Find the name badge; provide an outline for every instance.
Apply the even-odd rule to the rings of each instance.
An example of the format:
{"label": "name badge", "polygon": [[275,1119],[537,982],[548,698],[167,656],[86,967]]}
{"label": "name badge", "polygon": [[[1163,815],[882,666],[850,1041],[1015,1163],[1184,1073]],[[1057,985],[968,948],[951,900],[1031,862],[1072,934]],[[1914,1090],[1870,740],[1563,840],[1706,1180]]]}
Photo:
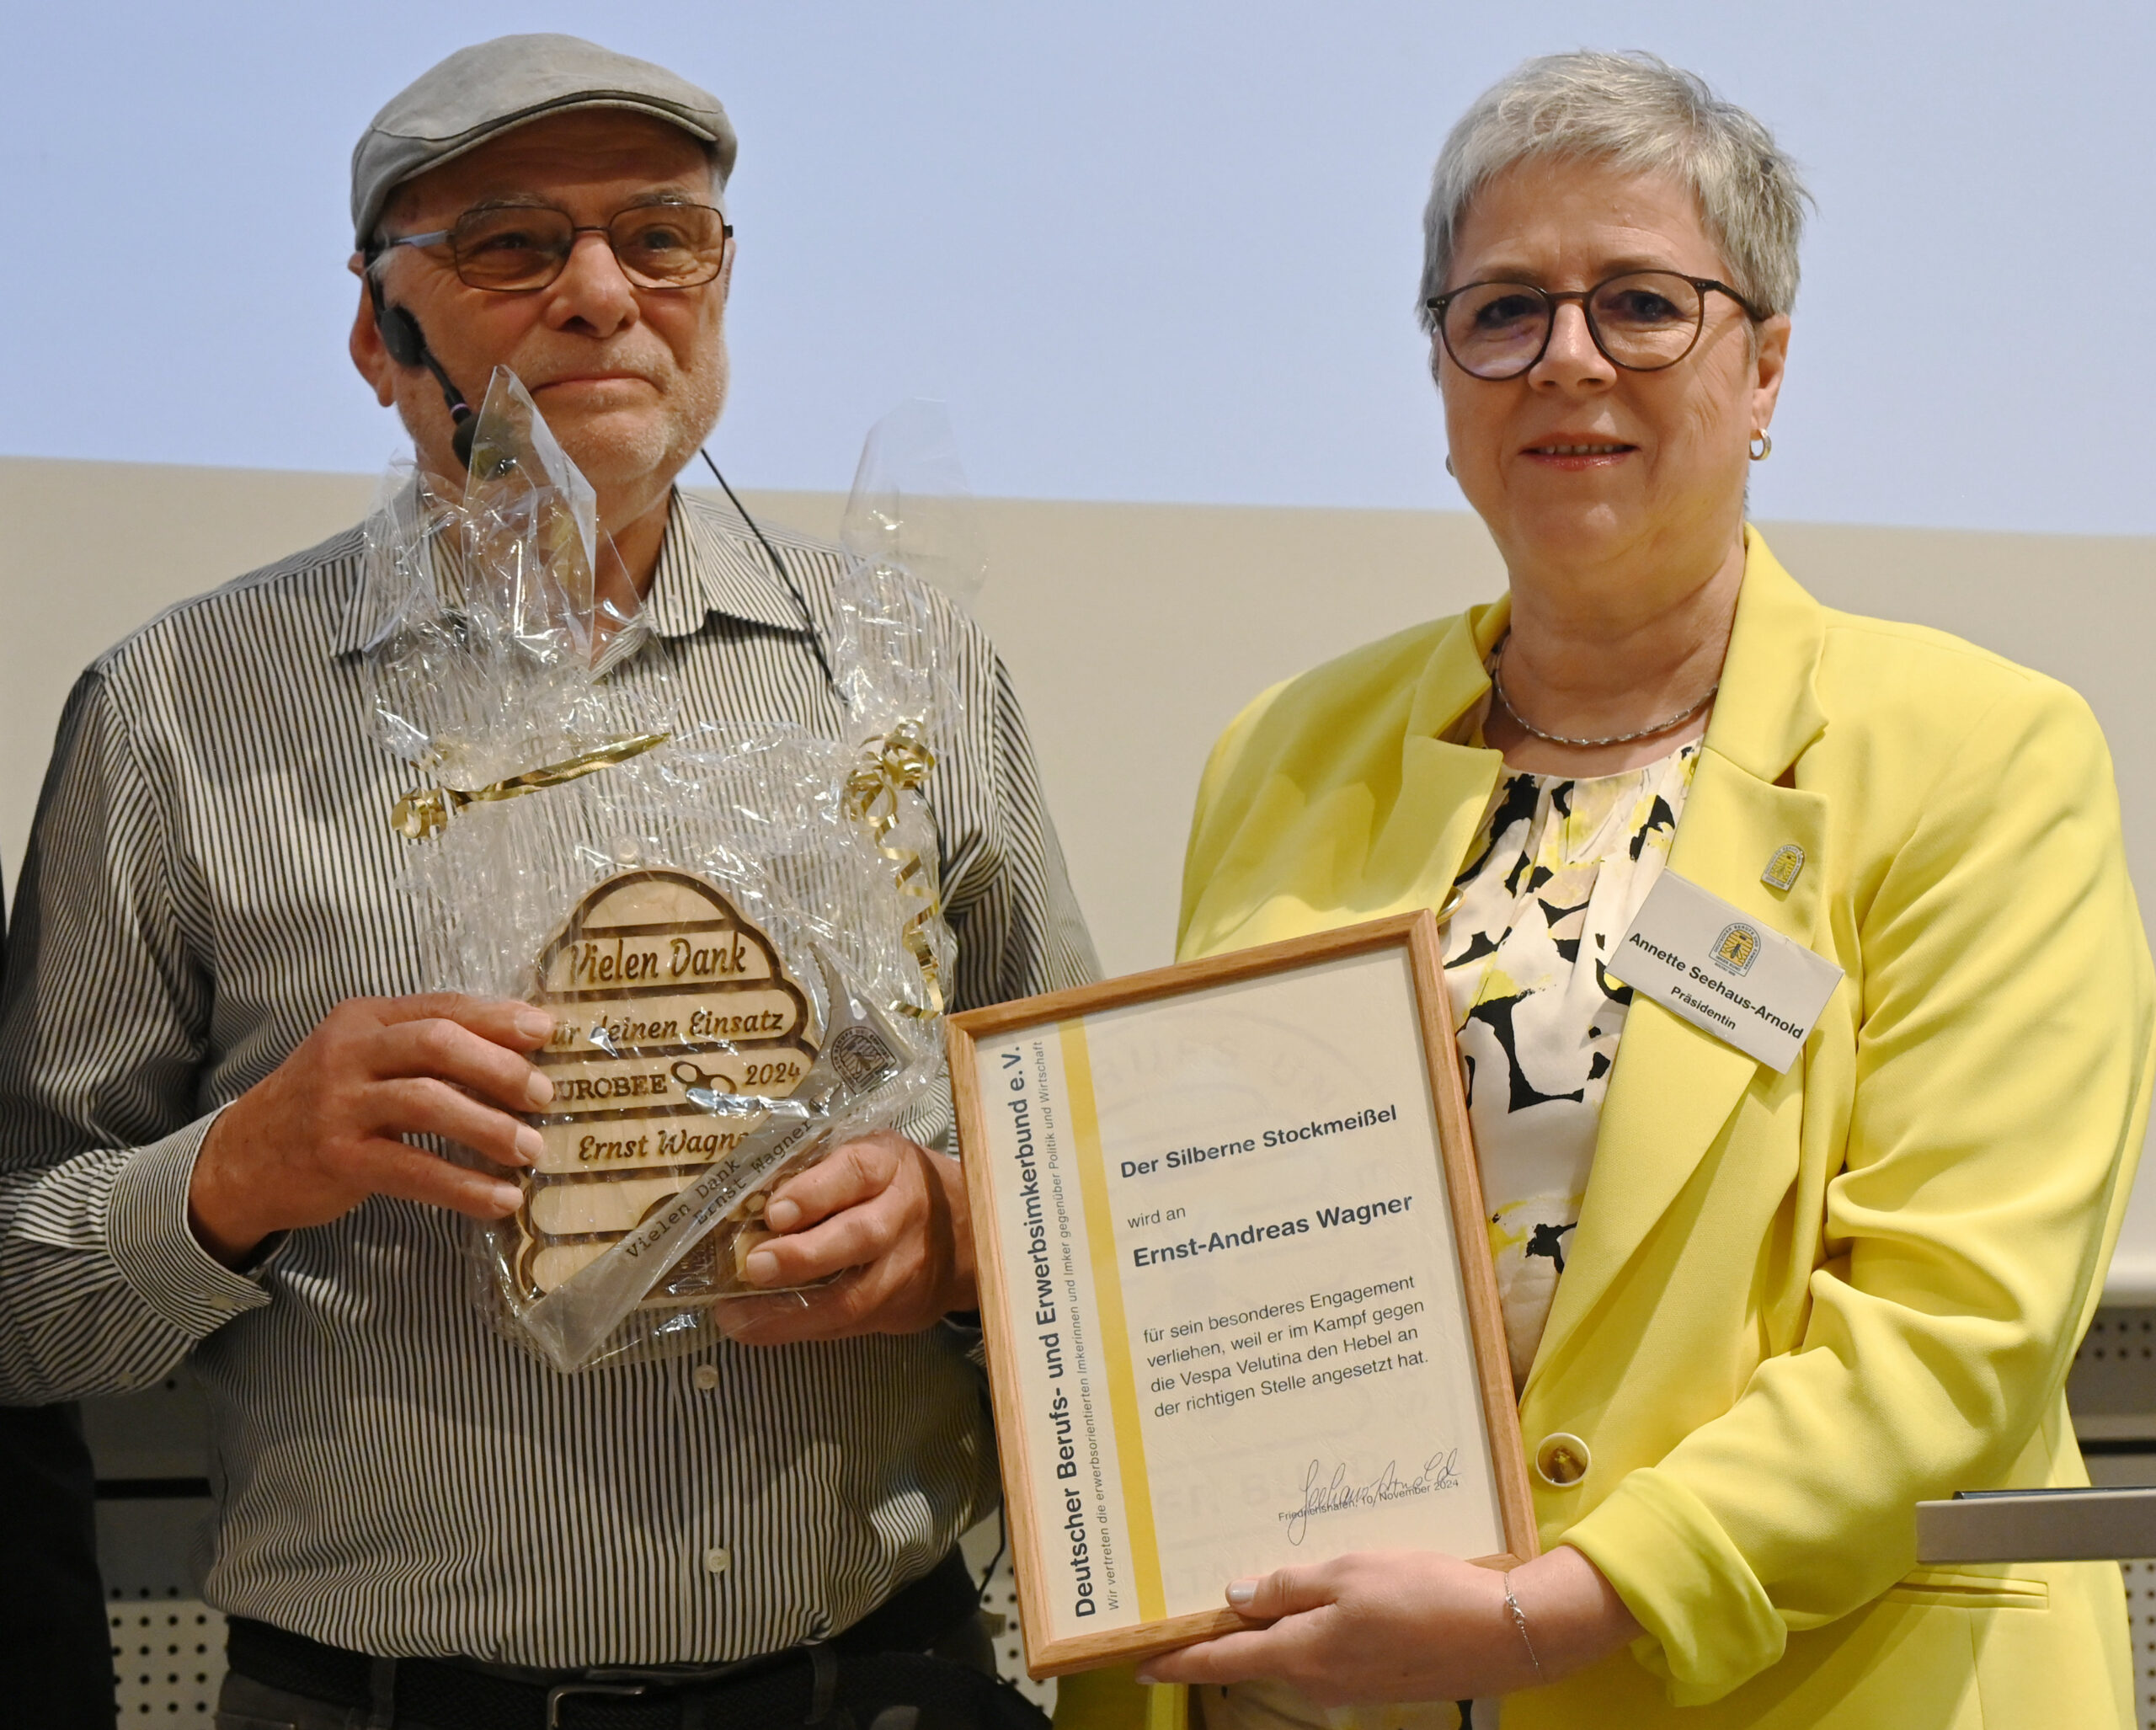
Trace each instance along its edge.
{"label": "name badge", "polygon": [[1686,1020],[1780,1073],[1786,1072],[1844,975],[1843,969],[1721,898],[1667,869],[1657,881],[1608,964],[1607,972]]}

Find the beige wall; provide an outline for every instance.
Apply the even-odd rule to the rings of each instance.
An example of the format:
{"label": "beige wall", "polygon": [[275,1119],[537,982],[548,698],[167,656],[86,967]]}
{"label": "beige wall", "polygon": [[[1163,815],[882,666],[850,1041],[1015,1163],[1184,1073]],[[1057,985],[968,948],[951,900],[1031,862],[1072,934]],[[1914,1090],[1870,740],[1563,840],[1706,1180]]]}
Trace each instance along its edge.
{"label": "beige wall", "polygon": [[[1168,958],[1190,794],[1210,741],[1241,702],[1265,685],[1361,641],[1497,592],[1503,577],[1493,548],[1473,517],[1435,513],[1081,504],[990,499],[980,505],[992,572],[979,610],[1006,654],[1026,702],[1078,890],[1110,970],[1129,971]],[[60,704],[76,671],[98,650],[163,606],[354,522],[373,496],[373,478],[0,459],[0,587],[18,623],[5,640],[9,750],[0,759],[0,855],[12,884]],[[2085,693],[2109,734],[2117,763],[2127,840],[2144,905],[2156,905],[2156,688],[2146,670],[2156,633],[2156,539],[2043,537],[1770,523],[1768,538],[1797,577],[1831,605],[1943,627],[2068,681]],[[2115,1284],[2156,1292],[2156,1177],[2151,1177],[2115,1269]],[[813,532],[832,532],[842,500],[831,494],[750,494],[751,509]]]}

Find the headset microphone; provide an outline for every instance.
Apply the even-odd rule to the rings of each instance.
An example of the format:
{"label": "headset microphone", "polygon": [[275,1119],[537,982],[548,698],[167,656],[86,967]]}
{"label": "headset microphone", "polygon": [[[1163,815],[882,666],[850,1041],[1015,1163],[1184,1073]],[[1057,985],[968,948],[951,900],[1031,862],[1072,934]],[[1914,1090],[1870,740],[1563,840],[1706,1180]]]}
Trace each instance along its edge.
{"label": "headset microphone", "polygon": [[428,347],[416,317],[404,307],[387,305],[380,287],[370,274],[367,280],[377,330],[392,360],[406,367],[423,367],[431,374],[443,392],[454,427],[451,446],[459,462],[468,469],[477,422],[469,403]]}

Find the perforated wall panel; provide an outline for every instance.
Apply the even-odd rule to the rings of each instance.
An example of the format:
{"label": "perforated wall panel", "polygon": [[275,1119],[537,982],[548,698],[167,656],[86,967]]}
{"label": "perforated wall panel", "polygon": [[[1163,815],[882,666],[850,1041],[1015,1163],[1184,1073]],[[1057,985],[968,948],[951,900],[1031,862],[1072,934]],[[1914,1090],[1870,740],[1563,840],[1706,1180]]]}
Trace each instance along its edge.
{"label": "perforated wall panel", "polygon": [[1045,1710],[1053,1711],[1055,1681],[1034,1682],[1026,1674],[1014,1576],[1007,1548],[1001,1548],[1000,1520],[992,1518],[969,1532],[961,1541],[964,1556],[976,1578],[979,1578],[993,1557],[995,1562],[982,1596],[982,1607],[995,1627],[1000,1621],[995,1637],[998,1672]]}
{"label": "perforated wall panel", "polygon": [[128,1600],[113,1599],[109,1612],[120,1727],[152,1722],[207,1722],[215,1710],[217,1693],[225,1673],[223,1618],[195,1599],[169,1599]]}

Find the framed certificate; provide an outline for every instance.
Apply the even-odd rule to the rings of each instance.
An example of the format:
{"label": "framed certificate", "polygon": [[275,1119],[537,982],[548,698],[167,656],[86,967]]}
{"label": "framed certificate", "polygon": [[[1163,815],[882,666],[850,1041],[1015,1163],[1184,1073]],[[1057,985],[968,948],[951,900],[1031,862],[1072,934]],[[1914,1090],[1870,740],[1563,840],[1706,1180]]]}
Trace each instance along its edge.
{"label": "framed certificate", "polygon": [[1245,1626],[1224,1604],[1230,1580],[1359,1548],[1417,1547],[1509,1567],[1536,1553],[1530,1498],[1434,920],[1425,911],[951,1017],[948,1037],[1027,1668],[1038,1678],[1132,1659]]}

